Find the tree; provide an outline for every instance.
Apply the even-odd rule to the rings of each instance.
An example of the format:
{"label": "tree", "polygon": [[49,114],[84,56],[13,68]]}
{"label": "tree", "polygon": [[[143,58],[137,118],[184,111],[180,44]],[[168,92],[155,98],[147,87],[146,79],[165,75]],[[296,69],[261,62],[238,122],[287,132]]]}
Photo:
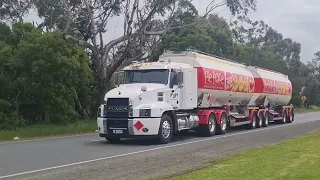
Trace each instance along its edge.
{"label": "tree", "polygon": [[209,14],[208,18],[197,18],[197,23],[192,26],[188,27],[183,27],[169,31],[160,44],[157,48],[151,59],[154,61],[158,60],[159,55],[163,53],[164,50],[178,51],[182,51],[190,48],[199,50],[208,53],[214,54],[220,56],[228,56],[232,55],[234,46],[232,39],[232,33],[230,30],[228,25],[224,19],[216,15]]}
{"label": "tree", "polygon": [[[38,10],[38,15],[46,20],[38,26],[51,31],[54,30],[59,30],[65,33],[66,39],[85,45],[90,55],[95,76],[98,88],[99,100],[102,100],[105,93],[107,85],[113,74],[121,64],[145,58],[151,55],[154,49],[164,35],[170,30],[176,28],[181,23],[187,22],[192,24],[195,13],[195,9],[190,0],[148,0],[143,4],[138,0],[114,0],[110,1],[100,0],[75,0],[71,1],[61,0],[37,0],[35,4]],[[216,8],[222,6],[227,6],[233,14],[247,13],[251,9],[255,9],[256,1],[252,0],[247,0],[243,1],[237,0],[226,0],[217,4],[213,0],[209,5],[204,17]],[[123,36],[104,42],[103,35],[109,29],[107,28],[108,20],[116,16],[122,16],[124,20]],[[187,15],[190,19],[181,19]]]}
{"label": "tree", "polygon": [[32,5],[32,0],[1,0],[0,3],[0,18],[1,20],[5,20],[11,22],[21,22],[23,21],[23,17],[28,13]]}
{"label": "tree", "polygon": [[93,73],[89,68],[89,59],[86,54],[83,47],[67,41],[62,38],[62,34],[58,33],[43,33],[41,30],[34,27],[29,23],[17,23],[12,26],[10,34],[5,39],[5,44],[0,49],[0,69],[2,69],[0,76],[0,100],[5,101],[6,109],[11,108],[16,112],[24,117],[28,124],[32,124],[36,122],[56,123],[57,122],[70,122],[86,116],[91,113],[90,106],[92,97],[91,93],[92,77]]}
{"label": "tree", "polygon": [[236,21],[232,23],[233,31],[235,35],[235,38],[238,42],[263,49],[269,51],[278,56],[285,61],[288,67],[295,68],[297,71],[301,65],[300,61],[301,45],[300,43],[296,42],[289,38],[284,38],[282,34],[278,32],[263,21],[257,21],[253,22],[243,17],[239,17],[240,21],[242,21],[252,26],[247,29],[242,26],[237,26],[238,22]]}

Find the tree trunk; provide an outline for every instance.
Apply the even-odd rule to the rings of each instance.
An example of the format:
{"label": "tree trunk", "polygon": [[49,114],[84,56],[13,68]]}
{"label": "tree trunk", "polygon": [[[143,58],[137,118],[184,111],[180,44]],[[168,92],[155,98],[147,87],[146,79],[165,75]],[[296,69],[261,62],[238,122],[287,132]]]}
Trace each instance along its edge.
{"label": "tree trunk", "polygon": [[88,115],[85,110],[81,104],[80,100],[77,93],[75,89],[73,87],[73,97],[76,109],[81,116],[83,117],[88,116]]}
{"label": "tree trunk", "polygon": [[99,77],[96,77],[98,81],[97,83],[98,93],[96,97],[97,97],[97,103],[99,107],[101,103],[102,105],[104,102],[104,97],[107,91],[107,86],[108,82],[103,78],[99,75],[96,75]]}

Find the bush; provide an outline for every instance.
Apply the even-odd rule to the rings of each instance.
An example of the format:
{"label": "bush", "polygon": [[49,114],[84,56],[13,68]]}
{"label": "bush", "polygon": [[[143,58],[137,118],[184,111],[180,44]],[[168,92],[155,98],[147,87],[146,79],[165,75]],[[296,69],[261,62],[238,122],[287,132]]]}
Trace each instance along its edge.
{"label": "bush", "polygon": [[18,114],[13,107],[11,103],[2,99],[0,99],[0,130],[6,129],[7,130],[16,129],[14,128],[20,127],[24,125],[24,121],[22,117],[18,115]]}

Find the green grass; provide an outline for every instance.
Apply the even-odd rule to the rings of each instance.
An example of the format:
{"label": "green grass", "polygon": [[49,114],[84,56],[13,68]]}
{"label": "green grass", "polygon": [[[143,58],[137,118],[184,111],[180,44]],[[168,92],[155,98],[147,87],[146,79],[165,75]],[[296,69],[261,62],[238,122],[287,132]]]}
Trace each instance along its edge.
{"label": "green grass", "polygon": [[19,136],[20,140],[37,138],[48,137],[56,136],[71,135],[81,134],[88,133],[94,133],[97,128],[96,121],[94,120],[90,120],[92,121],[80,121],[72,124],[64,125],[45,125],[47,124],[40,125],[36,125],[20,128],[14,131],[12,131],[4,130],[0,131],[0,141],[4,141],[13,140],[14,137]]}
{"label": "green grass", "polygon": [[294,107],[294,112],[297,114],[304,113],[315,112],[319,112],[320,111],[320,107],[316,106],[311,106],[308,108],[302,108]]}
{"label": "green grass", "polygon": [[320,179],[320,172],[319,168],[320,166],[320,132],[312,133],[300,138],[295,139],[285,142],[257,149],[252,149],[238,155],[229,158],[216,164],[212,164],[205,168],[200,170],[196,170],[190,173],[183,175],[170,178],[170,180],[217,180],[215,179],[224,180],[280,180],[309,180]]}

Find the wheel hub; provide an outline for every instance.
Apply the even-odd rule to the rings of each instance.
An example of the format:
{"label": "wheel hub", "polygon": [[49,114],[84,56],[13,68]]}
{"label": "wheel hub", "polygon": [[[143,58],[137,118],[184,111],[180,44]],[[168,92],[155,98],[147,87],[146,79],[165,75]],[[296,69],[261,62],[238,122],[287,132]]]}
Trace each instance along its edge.
{"label": "wheel hub", "polygon": [[210,132],[213,132],[215,129],[215,125],[216,127],[215,122],[215,118],[213,117],[211,117],[209,121],[209,126]]}
{"label": "wheel hub", "polygon": [[168,138],[170,135],[171,131],[171,127],[169,122],[168,121],[164,121],[162,127],[162,134],[164,138]]}
{"label": "wheel hub", "polygon": [[263,122],[263,117],[264,116],[260,115],[259,120],[259,126],[262,126]]}
{"label": "wheel hub", "polygon": [[222,130],[225,130],[227,126],[226,118],[224,115],[221,119],[221,124]]}

